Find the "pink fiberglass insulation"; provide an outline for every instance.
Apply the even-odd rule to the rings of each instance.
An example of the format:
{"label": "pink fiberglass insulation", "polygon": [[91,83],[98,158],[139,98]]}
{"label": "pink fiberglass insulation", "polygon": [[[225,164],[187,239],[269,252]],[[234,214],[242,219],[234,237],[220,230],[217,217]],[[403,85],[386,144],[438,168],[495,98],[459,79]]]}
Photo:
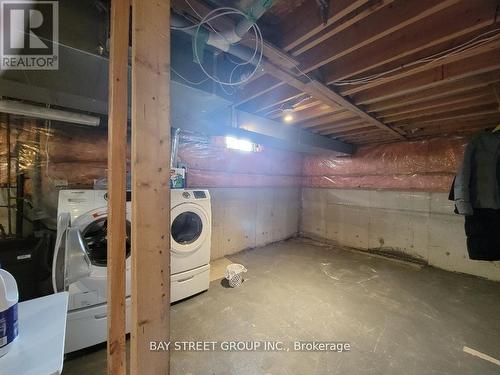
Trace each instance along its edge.
{"label": "pink fiberglass insulation", "polygon": [[309,155],[304,157],[303,166],[303,187],[340,188],[354,188],[433,191],[448,191],[454,175],[461,160],[468,139],[464,137],[441,137],[424,140],[399,142],[360,147],[354,156],[320,155]]}

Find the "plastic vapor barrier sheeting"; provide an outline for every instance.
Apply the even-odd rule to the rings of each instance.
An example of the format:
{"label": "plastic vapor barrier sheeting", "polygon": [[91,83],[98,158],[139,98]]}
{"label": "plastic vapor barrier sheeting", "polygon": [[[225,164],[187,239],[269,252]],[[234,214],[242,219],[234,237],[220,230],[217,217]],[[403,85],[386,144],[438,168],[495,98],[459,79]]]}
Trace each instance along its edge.
{"label": "plastic vapor barrier sheeting", "polygon": [[467,139],[463,137],[440,137],[426,140],[385,144],[360,147],[354,156],[343,157],[323,155],[319,156],[305,156],[303,167],[303,186],[308,187],[337,188],[357,188],[380,189],[437,191],[448,191],[452,180],[463,154]]}

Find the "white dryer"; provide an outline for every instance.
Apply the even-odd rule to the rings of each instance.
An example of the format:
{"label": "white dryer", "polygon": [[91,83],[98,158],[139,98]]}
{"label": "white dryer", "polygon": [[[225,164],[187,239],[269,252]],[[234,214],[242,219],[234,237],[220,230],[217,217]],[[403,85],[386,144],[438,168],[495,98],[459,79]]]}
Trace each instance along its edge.
{"label": "white dryer", "polygon": [[[65,353],[71,352],[107,341],[107,194],[105,190],[61,190],[59,194],[58,209],[58,230],[53,265],[53,283],[55,292],[69,290],[69,301],[66,334]],[[208,190],[171,190],[171,301],[175,302],[199,293],[208,289],[210,276],[211,222],[211,209],[210,196]],[[131,248],[130,241],[131,196],[127,191],[126,222],[126,330],[130,333]]]}
{"label": "white dryer", "polygon": [[174,302],[206,290],[209,286],[210,274],[210,262],[212,222],[211,215],[211,203],[209,191],[205,190],[171,189],[171,301]]}
{"label": "white dryer", "polygon": [[[107,340],[107,211],[107,193],[103,190],[61,190],[59,194],[58,209],[58,237],[62,236],[68,227],[75,229],[79,232],[83,254],[79,259],[87,258],[88,271],[81,271],[85,266],[84,262],[73,262],[81,273],[78,277],[69,274],[73,271],[66,269],[61,271],[72,280],[63,286],[57,286],[56,278],[62,273],[56,270],[57,253],[55,255],[53,273],[54,290],[58,291],[63,288],[69,290],[69,299],[65,347],[65,353],[71,352],[103,342]],[[126,216],[126,273],[126,286],[127,332],[130,331],[129,319],[130,315],[131,266],[130,221],[131,210],[130,201],[130,193],[127,191]],[[78,253],[79,244],[66,246],[71,247],[71,251]],[[60,222],[67,213],[69,222],[65,224]],[[56,251],[61,247],[56,244]]]}

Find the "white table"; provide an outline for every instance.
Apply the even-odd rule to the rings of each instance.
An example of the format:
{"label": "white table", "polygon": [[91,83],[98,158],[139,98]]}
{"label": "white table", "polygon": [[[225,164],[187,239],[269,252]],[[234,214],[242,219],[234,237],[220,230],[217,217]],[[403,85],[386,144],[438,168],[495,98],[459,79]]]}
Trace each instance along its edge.
{"label": "white table", "polygon": [[67,292],[60,293],[39,298],[19,303],[18,310],[19,335],[9,352],[0,359],[0,374],[37,375],[50,375],[62,373],[63,365],[68,296]]}

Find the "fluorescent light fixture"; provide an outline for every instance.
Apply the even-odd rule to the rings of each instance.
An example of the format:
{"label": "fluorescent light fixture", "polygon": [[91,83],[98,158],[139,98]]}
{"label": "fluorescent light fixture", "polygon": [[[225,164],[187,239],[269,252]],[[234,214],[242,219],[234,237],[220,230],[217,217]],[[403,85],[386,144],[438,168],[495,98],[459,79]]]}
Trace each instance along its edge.
{"label": "fluorescent light fixture", "polygon": [[99,117],[62,110],[42,107],[11,100],[0,100],[0,112],[48,120],[52,120],[77,124],[91,126],[99,126],[100,122],[100,118]]}
{"label": "fluorescent light fixture", "polygon": [[230,149],[233,149],[248,152],[255,151],[255,144],[247,140],[235,138],[236,137],[226,136],[225,139],[226,147]]}
{"label": "fluorescent light fixture", "polygon": [[283,120],[288,123],[293,121],[294,120],[293,111],[292,109],[287,109],[283,110]]}

